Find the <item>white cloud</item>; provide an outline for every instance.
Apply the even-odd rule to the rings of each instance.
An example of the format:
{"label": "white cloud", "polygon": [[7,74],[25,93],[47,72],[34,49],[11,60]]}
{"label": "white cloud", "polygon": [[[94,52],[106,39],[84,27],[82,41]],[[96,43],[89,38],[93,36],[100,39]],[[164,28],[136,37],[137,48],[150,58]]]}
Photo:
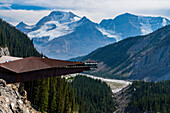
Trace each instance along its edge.
{"label": "white cloud", "polygon": [[13,3],[12,0],[1,0],[0,2],[3,3]]}
{"label": "white cloud", "polygon": [[159,9],[165,8],[169,8],[169,6],[170,0],[23,0],[1,0],[1,3],[12,3],[19,4],[32,5],[56,8],[60,8],[77,9],[84,9],[88,10],[97,9],[104,9],[102,10],[111,9],[146,9],[154,9],[161,8]]}
{"label": "white cloud", "polygon": [[18,3],[36,5],[47,7],[47,6],[52,7],[68,8],[85,9],[104,9],[104,8],[109,9],[117,8],[130,9],[143,9],[150,8],[148,9],[163,8],[169,8],[169,4],[170,0],[23,0],[13,0],[14,3]]}
{"label": "white cloud", "polygon": [[0,19],[1,17],[5,18],[6,21],[12,23],[13,25],[17,25],[18,23],[22,21],[28,24],[34,24],[43,17],[49,14],[51,11],[47,10],[34,11],[32,10],[1,10],[0,13]]}
{"label": "white cloud", "polygon": [[11,4],[0,4],[0,8],[7,7],[5,8],[11,9],[10,5],[11,7]]}
{"label": "white cloud", "polygon": [[[54,9],[61,9],[67,11],[71,11],[80,16],[86,16],[93,21],[98,22],[105,18],[113,18],[118,15],[123,13],[128,12],[135,14],[143,15],[160,16],[170,17],[169,13],[165,13],[164,11],[170,11],[170,7],[169,6],[170,0],[23,0],[3,0],[2,3],[12,3],[26,5],[34,5],[44,7],[48,7]],[[36,22],[41,18],[46,15],[48,15],[50,11],[45,10],[39,11],[35,11],[17,10],[13,10],[9,11],[1,10],[0,13],[0,17],[7,17],[14,18],[14,20],[23,21],[30,24]],[[14,23],[12,24],[16,24],[16,22]]]}

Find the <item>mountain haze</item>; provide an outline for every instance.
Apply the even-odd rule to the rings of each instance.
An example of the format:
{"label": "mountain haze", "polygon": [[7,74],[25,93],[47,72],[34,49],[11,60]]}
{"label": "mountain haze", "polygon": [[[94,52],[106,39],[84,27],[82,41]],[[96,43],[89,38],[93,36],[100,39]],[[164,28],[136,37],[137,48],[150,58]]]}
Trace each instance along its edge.
{"label": "mountain haze", "polygon": [[170,25],[162,28],[150,34],[143,36],[132,37],[125,39],[121,41],[98,49],[83,57],[82,57],[78,59],[83,61],[88,60],[94,60],[98,62],[99,62],[99,68],[93,71],[92,73],[96,75],[101,76],[113,78],[130,79],[148,80],[150,81],[155,80],[153,81],[158,81],[170,79],[170,31]]}
{"label": "mountain haze", "polygon": [[71,12],[56,11],[52,11],[49,15],[42,18],[37,24],[33,25],[28,25],[22,22],[17,25],[16,28],[27,34],[32,39],[34,44],[36,48],[39,52],[44,54],[48,57],[58,59],[69,59],[75,57],[86,55],[96,49],[123,39],[130,36],[135,36],[140,35],[147,34],[158,29],[159,28],[164,26],[170,24],[170,22],[168,19],[161,17],[149,17],[139,16],[127,13],[118,16],[114,19],[105,20],[105,19],[100,22],[100,24],[95,23],[85,17],[80,17],[76,15]]}
{"label": "mountain haze", "polygon": [[118,16],[113,19],[105,19],[100,22],[100,27],[111,36],[114,35],[117,40],[121,40],[126,38],[129,37],[140,35],[145,35],[150,33],[166,25],[169,25],[170,23],[170,21],[166,18],[162,17],[158,17],[142,16],[134,15],[129,13],[125,13]]}
{"label": "mountain haze", "polygon": [[70,12],[54,11],[47,16],[46,16],[39,21],[36,25],[29,26],[23,23],[23,22],[19,23],[16,27],[20,30],[28,35],[33,41],[36,48],[39,52],[44,54],[51,58],[68,59],[74,57],[85,55],[92,51],[98,48],[114,42],[117,41],[113,38],[110,38],[104,35],[95,27],[99,25],[89,20],[88,18],[84,17],[81,18]]}

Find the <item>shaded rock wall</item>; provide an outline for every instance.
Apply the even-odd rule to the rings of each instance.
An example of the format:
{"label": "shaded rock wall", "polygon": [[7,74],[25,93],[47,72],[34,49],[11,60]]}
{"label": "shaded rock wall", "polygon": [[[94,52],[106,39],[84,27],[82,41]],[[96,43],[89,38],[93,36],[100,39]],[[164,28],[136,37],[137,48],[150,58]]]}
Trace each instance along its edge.
{"label": "shaded rock wall", "polygon": [[9,56],[10,54],[8,48],[9,47],[2,48],[1,46],[0,48],[0,56]]}
{"label": "shaded rock wall", "polygon": [[26,95],[26,91],[24,96],[21,96],[18,90],[19,90],[19,83],[13,84],[7,84],[6,86],[6,82],[4,80],[0,79],[0,113],[38,113],[38,112],[34,110],[31,106],[31,103],[27,100]]}

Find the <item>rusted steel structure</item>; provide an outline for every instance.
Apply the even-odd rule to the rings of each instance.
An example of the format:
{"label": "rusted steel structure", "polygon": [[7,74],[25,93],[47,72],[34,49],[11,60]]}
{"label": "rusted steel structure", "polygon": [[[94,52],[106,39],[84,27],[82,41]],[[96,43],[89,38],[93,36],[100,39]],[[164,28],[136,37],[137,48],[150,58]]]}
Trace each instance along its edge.
{"label": "rusted steel structure", "polygon": [[11,83],[28,81],[41,79],[50,77],[59,76],[67,74],[78,73],[85,71],[90,70],[91,67],[89,66],[85,66],[84,63],[80,62],[75,62],[59,60],[45,58],[35,57],[27,57],[29,58],[24,58],[22,59],[4,63],[0,64],[0,78],[1,78],[7,81],[7,83]]}

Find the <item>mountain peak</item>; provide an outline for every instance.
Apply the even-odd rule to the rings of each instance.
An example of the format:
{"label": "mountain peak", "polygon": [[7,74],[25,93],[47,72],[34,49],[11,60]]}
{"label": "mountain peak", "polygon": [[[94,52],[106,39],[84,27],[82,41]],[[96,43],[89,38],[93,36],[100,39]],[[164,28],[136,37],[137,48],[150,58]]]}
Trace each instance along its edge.
{"label": "mountain peak", "polygon": [[50,17],[52,20],[62,22],[60,23],[68,22],[75,19],[76,18],[80,18],[80,17],[71,12],[57,11],[53,11],[47,16]]}
{"label": "mountain peak", "polygon": [[133,15],[133,14],[126,12],[128,13],[121,14],[124,15]]}
{"label": "mountain peak", "polygon": [[86,16],[83,16],[80,21],[83,22],[93,22],[86,17]]}
{"label": "mountain peak", "polygon": [[78,16],[73,13],[69,11],[70,12],[68,12],[71,17],[80,17]]}
{"label": "mountain peak", "polygon": [[48,16],[60,15],[64,13],[63,11],[52,11]]}
{"label": "mountain peak", "polygon": [[85,16],[83,16],[81,20],[83,21],[86,20],[90,20]]}
{"label": "mountain peak", "polygon": [[[54,58],[67,59],[72,57],[84,55],[95,49],[104,45],[112,43],[116,40],[118,41],[128,37],[139,35],[147,34],[159,28],[163,25],[168,25],[166,24],[170,21],[166,20],[162,21],[162,19],[152,18],[151,19],[145,18],[141,18],[132,14],[128,13],[122,14],[122,16],[120,16],[113,19],[102,21],[99,25],[86,17],[85,16],[81,18],[77,16],[73,13],[72,12],[56,11],[52,11],[50,14],[42,18],[36,25],[30,26],[16,27],[19,29],[24,32],[28,34],[28,36],[32,39],[34,39],[34,44],[38,51],[41,52],[47,56],[51,58]],[[133,15],[131,16],[123,16],[124,15]],[[95,45],[90,43],[95,42]],[[84,41],[83,43],[82,45],[82,41]],[[80,47],[81,49],[78,48]]]}
{"label": "mountain peak", "polygon": [[24,21],[20,22],[17,26],[28,26],[23,22]]}
{"label": "mountain peak", "polygon": [[129,17],[134,16],[138,16],[133,14],[127,12],[127,13],[122,14],[116,17],[123,17],[121,16],[126,17],[127,17],[131,16]]}

